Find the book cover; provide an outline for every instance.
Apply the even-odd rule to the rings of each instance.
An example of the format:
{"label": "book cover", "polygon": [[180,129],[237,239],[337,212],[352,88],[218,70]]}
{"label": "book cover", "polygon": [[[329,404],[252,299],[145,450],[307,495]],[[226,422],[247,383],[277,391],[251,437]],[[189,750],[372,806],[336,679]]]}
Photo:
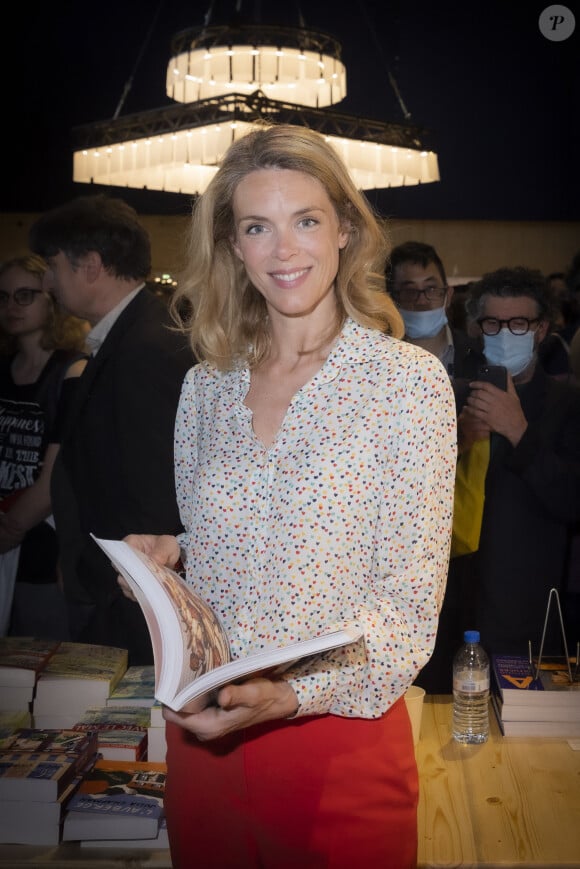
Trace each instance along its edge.
{"label": "book cover", "polygon": [[[60,641],[43,640],[31,637],[10,637],[0,637],[0,686],[16,686],[34,688],[39,674],[46,666],[51,657],[60,645]],[[34,695],[31,689],[29,699]]]}
{"label": "book cover", "polygon": [[57,800],[78,774],[83,767],[82,758],[77,754],[54,752],[1,751],[0,756],[0,800],[27,800],[34,801]]}
{"label": "book cover", "polygon": [[120,706],[114,707],[102,706],[88,707],[74,726],[73,730],[113,730],[117,729],[126,730],[145,731],[150,724],[150,709],[146,707],[130,706]]}
{"label": "book cover", "polygon": [[504,707],[508,705],[553,706],[568,706],[580,711],[580,681],[570,682],[565,664],[561,663],[542,663],[538,678],[534,678],[534,671],[527,657],[523,655],[503,655],[491,654],[491,672]]}
{"label": "book cover", "polygon": [[83,732],[67,729],[19,728],[6,738],[2,746],[3,751],[37,753],[42,752],[78,755],[81,763],[87,761],[96,754],[98,747],[98,738],[97,733],[92,731]]}
{"label": "book cover", "polygon": [[104,759],[115,760],[139,760],[146,759],[148,744],[148,728],[150,716],[150,708],[137,706],[115,707],[89,707],[72,729],[76,731],[95,731],[98,741],[98,750]]}
{"label": "book cover", "polygon": [[62,642],[40,675],[37,684],[34,705],[34,715],[72,716],[69,726],[73,726],[81,713],[90,706],[103,705],[122,677],[128,667],[128,653],[126,649],[97,645],[66,642]]}
{"label": "book cover", "polygon": [[150,707],[154,704],[155,682],[155,670],[153,665],[144,665],[142,666],[132,666],[128,668],[116,687],[111,693],[106,702],[106,706],[126,706],[133,705],[137,706]]}
{"label": "book cover", "polygon": [[73,841],[89,839],[113,839],[154,838],[158,835],[160,820],[163,816],[163,802],[166,774],[165,763],[109,761],[98,761],[85,777],[68,804],[65,814],[63,828],[63,841]]}
{"label": "book cover", "polygon": [[304,657],[322,653],[357,641],[363,634],[359,628],[350,626],[296,642],[283,647],[270,648],[243,658],[231,660],[228,638],[219,620],[207,603],[196,594],[177,573],[158,564],[123,541],[105,540],[92,537],[103,550],[130,587],[142,609],[150,632],[154,654],[156,698],[176,711],[187,705],[193,711],[192,700],[199,710],[211,703],[217,689],[228,683],[262,672],[289,666]]}
{"label": "book cover", "polygon": [[14,738],[14,734],[18,729],[30,727],[31,723],[31,716],[28,711],[20,710],[2,710],[0,713],[0,750],[7,748]]}

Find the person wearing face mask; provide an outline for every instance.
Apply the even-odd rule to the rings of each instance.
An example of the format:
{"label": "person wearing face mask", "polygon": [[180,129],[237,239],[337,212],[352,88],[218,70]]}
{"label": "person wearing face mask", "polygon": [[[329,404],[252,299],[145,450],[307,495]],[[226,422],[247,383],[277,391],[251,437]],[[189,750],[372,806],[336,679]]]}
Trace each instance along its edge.
{"label": "person wearing face mask", "polygon": [[[452,322],[449,314],[454,291],[448,284],[444,265],[435,248],[425,243],[411,240],[398,245],[391,250],[385,271],[386,287],[401,314],[404,324],[406,341],[421,347],[437,357],[447,370],[452,383],[457,414],[461,411],[469,391],[469,383],[476,379],[478,368],[486,362],[480,344]],[[450,570],[440,613],[438,631],[433,654],[416,678],[415,683],[430,693],[448,693],[452,690],[451,679],[451,660],[462,640],[465,624],[463,612],[464,598],[461,574],[456,581],[454,572]]]}
{"label": "person wearing face mask", "polygon": [[[486,476],[484,511],[478,552],[451,560],[451,573],[462,576],[470,628],[480,630],[483,645],[492,653],[527,654],[530,640],[533,652],[538,653],[550,588],[557,588],[563,598],[565,594],[566,563],[573,524],[580,519],[580,388],[547,375],[538,359],[538,349],[548,332],[551,316],[551,298],[544,277],[539,271],[518,267],[500,269],[485,275],[471,286],[466,303],[467,317],[480,328],[487,364],[504,366],[508,373],[506,391],[483,381],[473,380],[465,405],[458,418],[460,451],[482,437],[490,437],[490,461]],[[554,617],[550,620],[544,654],[562,654],[558,620]],[[568,642],[577,643],[580,625],[567,622]]]}
{"label": "person wearing face mask", "polygon": [[454,291],[448,284],[443,263],[436,250],[430,245],[416,241],[408,241],[392,248],[385,272],[387,289],[395,302],[404,322],[406,340],[427,350],[439,358],[447,370],[454,384],[458,409],[462,406],[466,393],[466,384],[475,377],[479,365],[485,361],[477,342],[464,332],[449,323],[448,314]]}

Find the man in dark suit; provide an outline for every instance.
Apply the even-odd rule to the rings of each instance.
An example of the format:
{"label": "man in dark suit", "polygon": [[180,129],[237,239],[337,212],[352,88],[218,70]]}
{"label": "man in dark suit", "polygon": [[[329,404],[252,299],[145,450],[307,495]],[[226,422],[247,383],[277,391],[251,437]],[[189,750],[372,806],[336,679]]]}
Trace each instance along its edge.
{"label": "man in dark suit", "polygon": [[98,195],[77,198],[41,216],[31,228],[30,247],[49,262],[46,283],[65,309],[87,320],[92,327],[86,339],[92,356],[79,381],[62,433],[60,450],[52,476],[53,511],[60,548],[64,589],[70,605],[72,639],[127,648],[131,665],[152,662],[152,647],[140,606],[124,597],[118,585],[116,572],[89,534],[118,540],[130,533],[175,533],[181,530],[174,488],[173,434],[176,409],[184,375],[195,361],[185,339],[173,329],[167,306],[147,288],[145,282],[151,270],[150,241],[134,210],[122,200]]}

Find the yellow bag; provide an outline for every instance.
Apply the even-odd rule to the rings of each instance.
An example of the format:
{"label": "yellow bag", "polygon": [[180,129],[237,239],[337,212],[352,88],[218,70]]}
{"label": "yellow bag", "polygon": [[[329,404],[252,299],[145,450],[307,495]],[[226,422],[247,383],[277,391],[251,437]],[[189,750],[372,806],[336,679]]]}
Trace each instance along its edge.
{"label": "yellow bag", "polygon": [[461,454],[457,462],[451,547],[451,557],[459,556],[475,552],[479,546],[485,494],[485,482],[490,453],[490,439],[486,438],[474,443],[470,449]]}

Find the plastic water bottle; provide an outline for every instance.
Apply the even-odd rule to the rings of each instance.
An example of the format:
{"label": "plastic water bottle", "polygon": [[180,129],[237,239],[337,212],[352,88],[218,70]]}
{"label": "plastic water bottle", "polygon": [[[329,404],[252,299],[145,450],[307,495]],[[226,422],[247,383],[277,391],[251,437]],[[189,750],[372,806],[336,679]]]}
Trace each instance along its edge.
{"label": "plastic water bottle", "polygon": [[479,744],[487,741],[489,733],[489,658],[480,644],[480,635],[478,631],[464,631],[464,645],[456,652],[453,662],[453,736],[456,741],[469,744]]}

